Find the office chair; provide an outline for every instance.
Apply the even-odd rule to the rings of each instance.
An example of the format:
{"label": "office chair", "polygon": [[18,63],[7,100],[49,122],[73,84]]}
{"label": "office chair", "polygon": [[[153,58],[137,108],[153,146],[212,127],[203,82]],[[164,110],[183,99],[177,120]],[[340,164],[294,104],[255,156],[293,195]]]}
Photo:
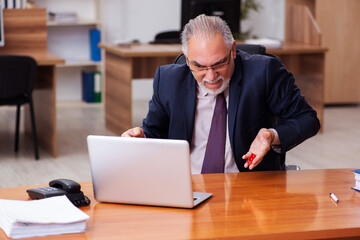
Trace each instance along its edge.
{"label": "office chair", "polygon": [[168,44],[181,43],[180,35],[180,31],[168,31],[164,32],[161,32],[157,34],[156,35],[154,41],[153,41],[149,43],[156,44]]}
{"label": "office chair", "polygon": [[0,105],[13,105],[17,107],[16,114],[15,144],[14,151],[18,152],[19,133],[20,111],[21,106],[27,103],[29,104],[30,115],[35,159],[39,160],[39,155],[36,132],[34,112],[32,98],[32,94],[34,83],[36,67],[37,67],[35,60],[31,57],[27,56],[9,55],[0,55]]}
{"label": "office chair", "polygon": [[[250,54],[254,54],[267,55],[278,58],[277,57],[271,54],[267,54],[266,52],[266,48],[265,47],[261,45],[249,44],[237,44],[236,47],[237,50],[241,50]],[[282,161],[284,164],[284,170],[300,170],[300,167],[296,165],[289,165],[285,164],[285,155],[284,153]],[[182,52],[181,54],[177,56],[174,62],[174,64],[185,64],[186,62],[186,58],[184,54]]]}

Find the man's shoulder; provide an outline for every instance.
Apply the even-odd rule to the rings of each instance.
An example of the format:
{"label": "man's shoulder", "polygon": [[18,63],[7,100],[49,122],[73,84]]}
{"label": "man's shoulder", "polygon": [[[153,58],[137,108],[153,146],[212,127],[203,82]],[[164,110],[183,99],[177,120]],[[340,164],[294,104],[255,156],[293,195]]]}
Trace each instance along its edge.
{"label": "man's shoulder", "polygon": [[257,62],[261,63],[261,62],[265,63],[272,60],[279,60],[276,56],[269,54],[250,54],[246,52],[239,50],[237,52],[237,57],[243,61],[246,62]]}
{"label": "man's shoulder", "polygon": [[160,71],[172,73],[173,72],[188,72],[189,70],[186,64],[166,64],[168,65],[163,65],[159,67]]}
{"label": "man's shoulder", "polygon": [[193,78],[191,71],[189,69],[186,64],[169,64],[167,65],[163,65],[158,68],[157,71],[156,75],[154,80],[161,86],[167,88],[173,86],[180,87],[178,86],[183,86],[187,88],[191,88],[195,81]]}
{"label": "man's shoulder", "polygon": [[157,73],[158,75],[159,73],[159,78],[163,79],[164,78],[168,79],[172,79],[172,82],[179,80],[184,81],[184,79],[186,79],[191,78],[192,74],[186,64],[169,64],[167,65],[163,65],[158,68]]}
{"label": "man's shoulder", "polygon": [[281,61],[277,56],[269,54],[249,54],[245,52],[241,51],[237,51],[237,64],[242,66],[243,71],[248,71],[246,70],[261,72],[261,71],[265,71],[270,68],[273,72],[279,69],[285,69]]}

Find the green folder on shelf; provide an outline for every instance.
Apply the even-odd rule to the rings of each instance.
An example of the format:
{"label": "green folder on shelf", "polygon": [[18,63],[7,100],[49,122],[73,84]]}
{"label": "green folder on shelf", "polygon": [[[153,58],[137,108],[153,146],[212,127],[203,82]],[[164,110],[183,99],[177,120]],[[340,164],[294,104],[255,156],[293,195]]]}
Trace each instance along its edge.
{"label": "green folder on shelf", "polygon": [[85,102],[92,103],[99,103],[101,102],[102,90],[102,75],[100,71],[91,72],[87,72],[83,71],[82,74],[82,98]]}
{"label": "green folder on shelf", "polygon": [[94,71],[94,102],[96,103],[100,103],[101,101],[101,83],[102,85],[101,77],[101,73],[100,71],[96,71],[95,73]]}

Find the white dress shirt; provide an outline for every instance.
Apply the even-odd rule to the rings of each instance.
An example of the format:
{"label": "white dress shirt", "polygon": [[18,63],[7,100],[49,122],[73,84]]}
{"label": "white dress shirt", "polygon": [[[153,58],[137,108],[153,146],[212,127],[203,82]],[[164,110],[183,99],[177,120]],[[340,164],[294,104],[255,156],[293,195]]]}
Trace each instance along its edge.
{"label": "white dress shirt", "polygon": [[[198,85],[197,98],[197,102],[194,125],[193,135],[191,145],[191,151],[190,155],[191,161],[191,170],[192,174],[200,174],[202,167],[204,158],[211,125],[212,119],[213,114],[216,102],[217,94],[213,94],[205,93]],[[224,172],[239,172],[234,159],[233,153],[231,149],[228,130],[228,121],[226,121],[227,125],[226,135],[225,154],[225,161]],[[227,108],[228,110],[229,88],[227,88],[224,92]]]}

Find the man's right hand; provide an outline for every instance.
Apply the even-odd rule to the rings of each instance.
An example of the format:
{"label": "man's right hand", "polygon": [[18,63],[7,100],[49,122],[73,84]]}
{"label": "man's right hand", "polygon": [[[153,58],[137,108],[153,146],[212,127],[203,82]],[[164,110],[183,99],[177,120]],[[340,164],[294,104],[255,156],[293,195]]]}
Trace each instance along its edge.
{"label": "man's right hand", "polygon": [[135,128],[130,129],[124,132],[121,136],[122,137],[134,137],[143,138],[145,137],[143,129],[139,127],[135,127]]}

